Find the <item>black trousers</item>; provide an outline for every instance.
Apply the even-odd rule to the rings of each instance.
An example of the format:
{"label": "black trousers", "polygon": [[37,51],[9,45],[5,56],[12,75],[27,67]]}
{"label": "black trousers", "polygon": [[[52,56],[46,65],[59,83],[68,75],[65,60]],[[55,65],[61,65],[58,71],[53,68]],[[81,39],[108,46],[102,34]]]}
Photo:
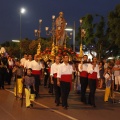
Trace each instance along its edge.
{"label": "black trousers", "polygon": [[36,92],[35,93],[37,98],[39,94],[40,79],[40,75],[33,75],[35,79],[35,88]]}
{"label": "black trousers", "polygon": [[57,78],[54,78],[53,76],[54,86],[55,98],[56,105],[57,103],[59,106],[60,102],[61,90],[59,86],[57,84]]}
{"label": "black trousers", "polygon": [[88,79],[88,82],[90,91],[89,96],[88,103],[92,105],[95,105],[95,98],[96,84],[96,80],[90,79]]}
{"label": "black trousers", "polygon": [[12,73],[12,69],[9,69],[8,78],[7,83],[8,81],[9,86],[11,83]]}
{"label": "black trousers", "polygon": [[81,101],[86,103],[86,96],[85,93],[86,95],[86,91],[88,84],[88,78],[86,77],[80,77],[81,89]]}
{"label": "black trousers", "polygon": [[1,77],[0,84],[0,89],[2,87],[3,90],[4,88],[4,82],[6,81],[7,75],[7,68],[3,67],[1,67],[0,70],[0,79]]}
{"label": "black trousers", "polygon": [[62,81],[60,83],[61,88],[61,92],[62,104],[63,107],[68,107],[68,98],[70,90],[70,82],[66,82]]}
{"label": "black trousers", "polygon": [[47,75],[49,75],[48,80],[49,78],[48,82],[49,81],[48,85],[49,91],[48,92],[53,94],[53,88],[54,88],[53,84],[51,84],[50,74]]}
{"label": "black trousers", "polygon": [[49,75],[45,75],[44,78],[44,86],[47,86],[47,82],[49,77]]}

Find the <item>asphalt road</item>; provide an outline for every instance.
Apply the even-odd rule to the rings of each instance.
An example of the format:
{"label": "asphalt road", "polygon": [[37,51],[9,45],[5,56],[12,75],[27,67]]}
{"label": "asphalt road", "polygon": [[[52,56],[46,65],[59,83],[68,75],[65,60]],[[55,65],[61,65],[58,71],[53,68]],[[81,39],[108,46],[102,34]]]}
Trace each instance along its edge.
{"label": "asphalt road", "polygon": [[86,105],[80,102],[80,95],[75,93],[74,91],[71,91],[68,102],[69,103],[69,107],[68,110],[63,109],[61,105],[57,107],[54,102],[54,95],[48,93],[48,88],[44,88],[43,86],[40,86],[40,97],[34,101],[34,107],[31,109],[25,107],[25,99],[24,102],[23,107],[21,107],[21,100],[15,98],[13,92],[13,90],[14,84],[10,85],[5,85],[5,90],[0,90],[0,120],[120,120],[120,102],[119,104],[120,97],[120,93],[115,93],[116,103],[112,104],[110,100],[108,103],[103,102],[104,90],[97,90],[96,93],[96,108],[94,108],[88,105]]}

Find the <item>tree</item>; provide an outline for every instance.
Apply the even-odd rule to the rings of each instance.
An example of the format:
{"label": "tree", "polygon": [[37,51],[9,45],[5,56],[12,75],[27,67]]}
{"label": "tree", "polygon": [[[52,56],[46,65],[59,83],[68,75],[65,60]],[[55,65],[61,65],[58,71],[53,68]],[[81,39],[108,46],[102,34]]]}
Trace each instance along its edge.
{"label": "tree", "polygon": [[[120,35],[120,28],[118,32],[118,27],[115,29],[117,29],[115,33],[113,27],[112,29],[112,30],[111,30],[108,26],[107,30],[105,27],[106,23],[104,17],[101,15],[96,14],[96,15],[92,16],[94,15],[88,14],[90,15],[87,15],[83,17],[82,16],[82,21],[83,21],[80,28],[79,27],[79,31],[80,29],[84,29],[86,31],[85,36],[86,37],[82,38],[83,40],[83,44],[85,44],[86,48],[83,50],[88,51],[88,49],[93,57],[92,51],[95,51],[97,54],[98,59],[101,60],[103,58],[107,58],[112,55],[116,55],[118,52],[119,51],[115,49],[118,48],[118,45],[117,45],[120,41],[117,39],[120,39],[118,36]],[[115,36],[116,33],[116,40],[114,40],[111,36]],[[114,23],[111,22],[111,24],[115,27],[113,24],[113,23],[116,24],[113,22]],[[113,30],[113,32],[112,33],[110,32]],[[79,32],[79,36],[81,36],[80,34]],[[118,22],[118,21],[119,20],[115,21]],[[118,12],[118,7],[117,10]],[[110,25],[110,22],[108,22],[109,23]],[[120,21],[119,22],[120,24]],[[113,34],[114,32],[114,35]],[[114,44],[115,43],[117,44]]]}

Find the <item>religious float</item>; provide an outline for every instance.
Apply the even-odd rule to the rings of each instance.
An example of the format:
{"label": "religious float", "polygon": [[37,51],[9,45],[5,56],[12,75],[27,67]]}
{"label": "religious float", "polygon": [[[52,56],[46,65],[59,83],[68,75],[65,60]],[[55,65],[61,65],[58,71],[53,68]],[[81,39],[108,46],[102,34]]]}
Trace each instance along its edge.
{"label": "religious float", "polygon": [[[80,54],[76,54],[76,52],[74,52],[71,48],[67,48],[66,44],[67,34],[65,30],[66,26],[66,22],[63,16],[63,12],[60,12],[58,18],[57,17],[55,21],[55,16],[52,17],[53,20],[52,25],[52,31],[51,29],[52,37],[52,42],[53,40],[51,47],[52,48],[47,48],[43,51],[41,51],[41,47],[42,47],[40,43],[41,42],[39,42],[37,50],[37,55],[41,56],[40,57],[40,59],[44,59],[45,61],[52,60],[52,62],[54,61],[54,57],[57,55],[61,57],[62,60],[62,56],[67,54],[69,57],[69,61],[80,61],[83,56],[82,43],[80,46]],[[46,31],[48,31],[48,27],[46,27]]]}

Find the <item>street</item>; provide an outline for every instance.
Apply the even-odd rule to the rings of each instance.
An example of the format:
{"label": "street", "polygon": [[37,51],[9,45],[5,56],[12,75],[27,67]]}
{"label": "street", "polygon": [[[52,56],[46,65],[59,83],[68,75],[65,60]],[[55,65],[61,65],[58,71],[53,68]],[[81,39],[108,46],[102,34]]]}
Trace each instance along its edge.
{"label": "street", "polygon": [[12,82],[12,85],[5,85],[5,90],[0,90],[0,120],[49,120],[93,120],[119,120],[120,114],[119,116],[120,110],[120,102],[119,104],[120,97],[120,93],[115,93],[116,103],[114,103],[114,104],[110,102],[106,103],[103,101],[104,91],[105,90],[97,90],[96,93],[96,108],[91,107],[93,106],[87,105],[86,105],[80,102],[80,94],[77,94],[72,90],[70,94],[68,102],[69,104],[68,110],[63,109],[61,105],[60,106],[56,106],[56,105],[54,102],[54,95],[48,93],[48,88],[44,88],[43,86],[40,86],[40,96],[39,98],[35,100],[33,108],[26,108],[25,105],[25,98],[24,101],[23,107],[21,107],[21,99],[20,101],[18,97],[17,101],[15,96],[14,98],[13,89],[14,85]]}

